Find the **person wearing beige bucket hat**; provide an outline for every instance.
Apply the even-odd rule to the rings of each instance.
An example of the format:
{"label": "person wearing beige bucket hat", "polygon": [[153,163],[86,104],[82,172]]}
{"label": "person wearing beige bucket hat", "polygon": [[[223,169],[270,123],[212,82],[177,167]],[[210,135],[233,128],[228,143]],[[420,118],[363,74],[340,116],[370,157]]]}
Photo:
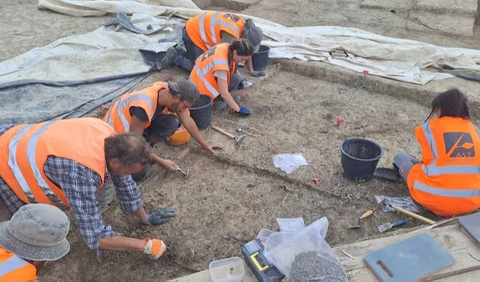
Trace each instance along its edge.
{"label": "person wearing beige bucket hat", "polygon": [[0,281],[32,281],[37,280],[37,271],[43,266],[46,261],[54,261],[59,259],[66,255],[70,249],[70,245],[66,238],[69,231],[70,222],[66,214],[56,207],[45,204],[29,204],[21,207],[12,217],[9,221],[0,222]]}
{"label": "person wearing beige bucket hat", "polygon": [[54,205],[64,211],[71,210],[86,245],[99,256],[105,251],[135,251],[142,252],[156,260],[166,253],[167,247],[163,240],[150,238],[134,238],[123,236],[102,220],[100,194],[106,183],[112,181],[120,209],[126,214],[133,215],[144,224],[151,226],[165,224],[176,214],[172,208],[158,208],[149,212],[144,207],[140,190],[130,174],[140,172],[151,160],[151,148],[143,137],[133,133],[116,134],[114,129],[104,121],[96,118],[73,118],[75,119],[55,120],[34,124],[24,124],[18,125],[0,124],[0,214],[0,220],[7,219],[24,205],[39,203]]}

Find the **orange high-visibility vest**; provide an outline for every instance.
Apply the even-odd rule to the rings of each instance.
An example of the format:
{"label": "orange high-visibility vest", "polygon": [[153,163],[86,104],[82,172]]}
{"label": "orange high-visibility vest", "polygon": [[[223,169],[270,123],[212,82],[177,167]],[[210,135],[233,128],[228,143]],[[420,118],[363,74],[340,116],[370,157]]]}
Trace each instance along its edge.
{"label": "orange high-visibility vest", "polygon": [[[151,124],[153,118],[158,106],[158,99],[159,91],[163,89],[168,89],[168,84],[163,82],[157,82],[146,88],[125,94],[118,99],[107,112],[103,120],[113,127],[117,133],[122,133],[129,132],[131,120],[130,107],[140,107],[147,113],[148,120],[145,124],[144,129],[148,128]],[[177,116],[176,113],[170,111],[165,105],[160,114],[169,114]],[[190,110],[186,109],[188,115]]]}
{"label": "orange high-visibility vest", "polygon": [[227,71],[227,84],[230,84],[230,80],[231,74],[235,72],[236,65],[233,61],[231,67],[229,67],[229,55],[228,50],[230,45],[226,43],[222,43],[204,53],[195,61],[195,65],[190,75],[190,79],[197,87],[201,94],[209,95],[213,100],[220,94],[217,78],[214,76],[214,72],[220,70]]}
{"label": "orange high-visibility vest", "polygon": [[428,121],[417,128],[415,135],[422,149],[423,163],[417,164],[410,170],[407,181],[413,199],[433,212],[442,216],[447,216],[468,213],[480,208],[480,130],[469,121],[461,118],[443,117]]}
{"label": "orange high-visibility vest", "polygon": [[114,134],[113,128],[101,120],[94,118],[80,118],[64,120],[51,121],[35,124],[24,124],[13,127],[0,136],[0,175],[20,199],[26,203],[42,203],[55,205],[63,210],[69,209],[69,203],[63,190],[50,180],[44,173],[44,165],[48,156],[54,156],[72,160],[98,173],[102,180],[101,189],[105,177],[106,165],[104,146],[105,139]]}
{"label": "orange high-visibility vest", "polygon": [[196,46],[204,51],[210,49],[223,41],[220,34],[222,31],[226,32],[238,40],[242,36],[246,20],[244,18],[232,13],[209,11],[196,16],[187,21],[185,26],[187,34]]}
{"label": "orange high-visibility vest", "polygon": [[23,259],[7,251],[0,247],[0,281],[33,281],[37,280],[36,271],[35,265],[34,266]]}

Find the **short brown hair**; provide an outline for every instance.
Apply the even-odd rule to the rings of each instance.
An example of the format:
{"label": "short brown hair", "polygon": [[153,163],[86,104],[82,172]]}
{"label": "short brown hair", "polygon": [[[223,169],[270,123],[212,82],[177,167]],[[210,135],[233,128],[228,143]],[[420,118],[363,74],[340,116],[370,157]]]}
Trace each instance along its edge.
{"label": "short brown hair", "polygon": [[111,136],[105,139],[104,147],[105,151],[105,158],[107,162],[114,158],[118,159],[120,163],[125,166],[130,166],[139,164],[142,165],[146,165],[151,159],[151,148],[144,138],[138,134],[130,133],[123,133]]}

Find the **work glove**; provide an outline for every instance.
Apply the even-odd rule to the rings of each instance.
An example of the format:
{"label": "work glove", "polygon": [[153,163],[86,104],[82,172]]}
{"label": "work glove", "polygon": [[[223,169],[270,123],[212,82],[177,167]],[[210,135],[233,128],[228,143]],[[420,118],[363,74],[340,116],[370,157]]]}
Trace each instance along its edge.
{"label": "work glove", "polygon": [[160,225],[166,223],[168,220],[168,218],[175,217],[175,211],[171,208],[158,208],[160,209],[153,210],[151,213],[147,214],[147,216],[146,220],[142,221],[145,225]]}
{"label": "work glove", "polygon": [[165,254],[167,250],[167,246],[166,245],[162,240],[156,239],[150,239],[149,238],[145,239],[146,243],[145,242],[143,253],[149,255],[149,256],[152,260],[153,259],[157,260],[157,259]]}
{"label": "work glove", "polygon": [[262,76],[262,77],[266,75],[265,72],[261,71],[257,71],[251,70],[253,71],[249,71],[248,74],[253,77],[258,77]]}
{"label": "work glove", "polygon": [[249,108],[245,106],[241,106],[239,112],[237,112],[241,115],[250,115],[250,113]]}

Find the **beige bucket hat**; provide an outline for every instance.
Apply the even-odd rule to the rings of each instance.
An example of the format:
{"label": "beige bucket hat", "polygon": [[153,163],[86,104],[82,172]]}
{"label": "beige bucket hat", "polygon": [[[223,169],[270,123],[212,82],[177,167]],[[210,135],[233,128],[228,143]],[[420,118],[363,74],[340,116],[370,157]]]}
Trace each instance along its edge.
{"label": "beige bucket hat", "polygon": [[70,225],[70,221],[64,212],[54,206],[43,204],[31,204],[22,206],[12,217],[11,220],[0,223],[0,246],[9,252],[15,254],[23,259],[39,261],[51,261],[60,259],[68,253],[70,249],[70,245],[66,238]]}

